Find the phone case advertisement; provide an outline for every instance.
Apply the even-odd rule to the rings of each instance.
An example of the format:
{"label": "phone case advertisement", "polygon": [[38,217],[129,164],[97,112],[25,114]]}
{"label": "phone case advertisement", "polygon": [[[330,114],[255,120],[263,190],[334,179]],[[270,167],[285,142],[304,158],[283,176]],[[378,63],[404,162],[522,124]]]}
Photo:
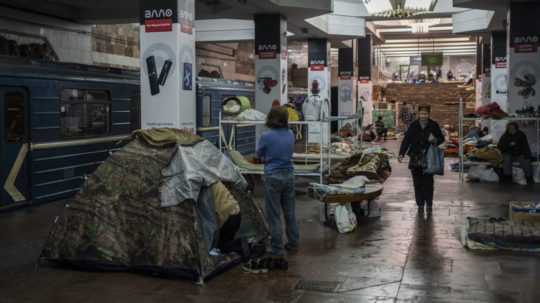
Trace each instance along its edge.
{"label": "phone case advertisement", "polygon": [[142,5],[140,38],[141,52],[141,108],[142,128],[157,128],[168,127],[184,129],[195,132],[196,108],[193,68],[195,61],[195,42],[192,25],[194,10],[194,0],[170,1],[143,1]]}

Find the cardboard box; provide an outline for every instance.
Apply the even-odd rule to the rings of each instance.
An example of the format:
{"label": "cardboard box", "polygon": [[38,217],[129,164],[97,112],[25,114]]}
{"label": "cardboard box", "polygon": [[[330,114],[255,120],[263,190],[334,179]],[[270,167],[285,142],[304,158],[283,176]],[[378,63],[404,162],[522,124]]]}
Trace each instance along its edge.
{"label": "cardboard box", "polygon": [[515,201],[509,203],[509,217],[511,221],[539,222],[540,222],[540,202],[535,202],[531,201],[525,202],[519,202]]}

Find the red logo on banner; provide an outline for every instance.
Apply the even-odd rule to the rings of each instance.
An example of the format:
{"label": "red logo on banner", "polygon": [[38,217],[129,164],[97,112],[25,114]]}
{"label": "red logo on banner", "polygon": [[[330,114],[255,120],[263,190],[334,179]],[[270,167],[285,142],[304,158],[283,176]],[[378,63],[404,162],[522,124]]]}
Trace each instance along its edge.
{"label": "red logo on banner", "polygon": [[172,30],[172,19],[151,19],[149,20],[144,20],[144,26],[145,32],[150,33],[167,32],[171,32]]}
{"label": "red logo on banner", "polygon": [[515,48],[515,52],[518,53],[532,53],[537,52],[538,46],[533,44],[523,44],[521,45],[516,45]]}
{"label": "red logo on banner", "polygon": [[171,18],[167,19],[152,19],[146,20],[144,21],[145,27],[145,32],[168,32],[172,31],[172,26],[173,22]]}
{"label": "red logo on banner", "polygon": [[259,54],[259,59],[275,59],[277,55],[277,53],[276,52],[268,51],[260,51]]}
{"label": "red logo on banner", "polygon": [[315,65],[311,65],[310,68],[311,71],[323,71],[325,67],[324,64],[317,64]]}
{"label": "red logo on banner", "polygon": [[516,53],[533,53],[538,51],[538,49],[540,41],[539,37],[535,35],[532,35],[528,36],[518,36],[513,38],[511,45],[515,50]]}

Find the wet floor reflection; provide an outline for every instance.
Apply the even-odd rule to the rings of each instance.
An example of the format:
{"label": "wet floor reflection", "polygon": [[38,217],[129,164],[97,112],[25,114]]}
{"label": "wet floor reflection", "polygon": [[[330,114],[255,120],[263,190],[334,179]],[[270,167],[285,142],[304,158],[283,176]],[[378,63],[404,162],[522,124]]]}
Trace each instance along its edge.
{"label": "wet floor reflection", "polygon": [[[414,303],[419,302],[442,303],[510,303],[515,302],[536,303],[540,297],[540,257],[523,254],[492,253],[477,253],[465,250],[459,241],[459,231],[466,216],[506,216],[508,200],[525,200],[538,199],[538,191],[521,188],[506,189],[491,185],[473,184],[458,185],[451,173],[437,179],[433,214],[417,214],[410,174],[406,166],[394,163],[392,177],[385,183],[385,191],[381,199],[384,205],[382,217],[375,220],[360,220],[357,230],[349,234],[340,234],[322,224],[319,219],[319,204],[305,195],[298,195],[297,211],[301,235],[299,253],[289,258],[290,271],[250,276],[237,267],[220,275],[202,287],[185,281],[162,279],[125,273],[92,273],[45,267],[36,272],[34,264],[52,221],[62,208],[60,204],[50,204],[27,211],[0,215],[0,248],[0,302],[83,302],[221,302],[228,303],[247,302],[310,303],[329,302]],[[311,291],[295,289],[301,279],[324,285],[337,284],[333,292]],[[258,202],[262,204],[262,195],[257,193]]]}

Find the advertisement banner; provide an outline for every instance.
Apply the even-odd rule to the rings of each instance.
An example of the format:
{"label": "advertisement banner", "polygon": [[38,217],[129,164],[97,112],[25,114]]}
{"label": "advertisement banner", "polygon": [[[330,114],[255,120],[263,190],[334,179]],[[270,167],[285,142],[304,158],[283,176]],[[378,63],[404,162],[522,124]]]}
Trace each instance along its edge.
{"label": "advertisement banner", "polygon": [[338,82],[338,98],[339,102],[338,109],[340,116],[347,116],[352,115],[356,113],[356,105],[354,101],[356,98],[355,80],[351,79],[344,80],[340,79]]}
{"label": "advertisement banner", "polygon": [[[499,104],[500,108],[506,112],[508,112],[508,79],[507,56],[507,39],[506,32],[502,31],[503,32],[492,32],[491,45],[492,49],[491,53],[492,57],[491,76],[491,90],[490,101]],[[494,120],[489,123],[490,134],[498,141],[505,131],[506,125],[506,121],[496,121]]]}
{"label": "advertisement banner", "polygon": [[[195,60],[195,41],[192,29],[187,29],[193,23],[194,9],[194,0],[147,0],[141,2],[141,28],[140,35],[141,57],[141,110],[142,128],[173,127],[195,132],[196,110],[193,67]],[[184,24],[183,30],[179,20]]]}
{"label": "advertisement banner", "polygon": [[[498,103],[502,110],[506,112],[508,111],[508,68],[501,68],[494,64],[491,70],[491,79],[492,83],[491,88],[491,101]],[[499,139],[505,131],[506,125],[506,121],[496,121],[491,121],[489,126],[490,130],[490,134],[492,134],[495,140]]]}
{"label": "advertisement banner", "polygon": [[354,76],[354,55],[353,48],[340,48],[338,51],[338,77],[341,79],[349,79]]}
{"label": "advertisement banner", "polygon": [[255,53],[259,59],[276,59],[284,47],[286,48],[286,40],[283,39],[283,26],[285,26],[285,33],[286,31],[286,23],[280,15],[274,14],[264,15],[266,14],[255,15]]}
{"label": "advertisement banner", "polygon": [[[255,50],[256,54],[255,63],[256,88],[255,93],[256,109],[261,112],[267,114],[273,106],[278,106],[287,103],[288,86],[287,85],[287,58],[286,53],[287,43],[286,39],[287,25],[285,20],[279,15],[263,15],[255,15]],[[259,136],[261,130],[257,127],[257,132]]]}
{"label": "advertisement banner", "polygon": [[[508,105],[509,113],[527,117],[534,116],[540,109],[540,53],[539,49],[540,43],[540,22],[537,21],[540,13],[540,3],[536,2],[527,2],[525,3],[512,3],[510,7],[509,43],[510,47],[509,60]],[[526,133],[533,152],[537,152],[538,146],[535,123],[527,123],[523,122],[521,125],[522,130]]]}
{"label": "advertisement banner", "polygon": [[373,83],[370,81],[358,81],[358,98],[359,96],[358,104],[362,106],[363,116],[362,126],[367,126],[373,124],[372,114],[373,112]]}
{"label": "advertisement banner", "polygon": [[371,36],[367,35],[366,37],[358,39],[358,79],[362,81],[371,81],[372,56],[372,43]]}
{"label": "advertisement banner", "polygon": [[325,39],[308,39],[308,65],[310,71],[323,71],[328,64],[327,53],[328,53],[327,40]]}
{"label": "advertisement banner", "polygon": [[[330,72],[328,67],[325,67],[321,70],[309,70],[308,73],[308,99],[313,95],[313,88],[318,88],[320,98],[321,102],[321,111],[325,112],[327,117],[330,116],[330,90],[331,92],[330,84],[331,78]],[[308,143],[321,143],[321,137],[324,145],[329,139],[327,134],[329,130],[326,124],[321,127],[321,123],[314,123],[309,125],[308,132]]]}

